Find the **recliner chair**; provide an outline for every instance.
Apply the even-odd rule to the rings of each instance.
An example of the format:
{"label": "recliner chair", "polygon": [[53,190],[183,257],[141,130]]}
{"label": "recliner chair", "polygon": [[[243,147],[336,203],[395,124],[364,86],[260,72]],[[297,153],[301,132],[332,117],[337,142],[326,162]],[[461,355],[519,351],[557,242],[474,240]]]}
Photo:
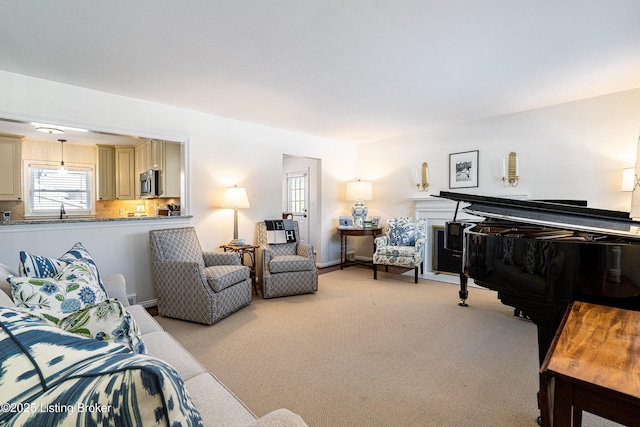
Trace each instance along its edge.
{"label": "recliner chair", "polygon": [[202,252],[194,227],[156,230],[149,231],[153,277],[158,297],[158,311],[160,315],[210,325],[233,313],[251,302],[252,290],[249,267],[241,265],[238,253]]}

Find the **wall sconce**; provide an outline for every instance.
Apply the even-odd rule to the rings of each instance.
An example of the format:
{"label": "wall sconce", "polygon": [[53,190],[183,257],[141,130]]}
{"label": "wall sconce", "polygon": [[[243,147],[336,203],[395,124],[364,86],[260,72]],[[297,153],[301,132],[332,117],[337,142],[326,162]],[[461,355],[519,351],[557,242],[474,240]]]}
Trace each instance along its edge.
{"label": "wall sconce", "polygon": [[622,192],[632,192],[640,183],[640,179],[636,176],[635,172],[635,168],[627,168],[623,170],[621,189]]}
{"label": "wall sconce", "polygon": [[421,180],[418,175],[418,171],[416,169],[416,182],[417,182],[416,186],[418,190],[418,191],[423,192],[428,191],[429,186],[428,177],[428,166],[426,162],[422,162],[422,171]]}
{"label": "wall sconce", "polygon": [[507,162],[503,157],[502,162],[502,178],[503,186],[512,185],[510,186],[516,187],[518,184],[520,176],[519,175],[519,169],[518,160],[517,156],[515,152],[509,152],[508,164],[507,166]]}

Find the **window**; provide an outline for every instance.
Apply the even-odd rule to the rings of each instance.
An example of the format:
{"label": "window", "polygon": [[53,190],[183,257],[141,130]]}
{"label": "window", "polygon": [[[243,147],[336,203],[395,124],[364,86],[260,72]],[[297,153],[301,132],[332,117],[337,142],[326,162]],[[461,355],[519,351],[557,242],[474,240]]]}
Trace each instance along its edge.
{"label": "window", "polygon": [[36,164],[27,164],[28,191],[25,216],[59,216],[62,205],[67,216],[80,215],[88,215],[94,213],[94,195],[93,184],[94,170],[92,166],[70,166],[68,171],[64,174],[58,173],[57,166]]}
{"label": "window", "polygon": [[306,173],[302,172],[292,173],[287,174],[288,200],[288,211],[292,213],[301,213],[306,212]]}

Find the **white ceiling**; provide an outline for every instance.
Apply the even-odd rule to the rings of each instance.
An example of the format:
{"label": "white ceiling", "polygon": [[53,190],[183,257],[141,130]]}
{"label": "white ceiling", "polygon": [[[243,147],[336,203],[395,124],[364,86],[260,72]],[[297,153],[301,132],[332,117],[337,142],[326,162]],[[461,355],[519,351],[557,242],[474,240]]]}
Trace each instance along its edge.
{"label": "white ceiling", "polygon": [[0,0],[0,69],[21,74],[314,135],[356,142],[382,139],[467,120],[506,114],[640,87],[640,0],[135,0],[88,1],[84,0]]}

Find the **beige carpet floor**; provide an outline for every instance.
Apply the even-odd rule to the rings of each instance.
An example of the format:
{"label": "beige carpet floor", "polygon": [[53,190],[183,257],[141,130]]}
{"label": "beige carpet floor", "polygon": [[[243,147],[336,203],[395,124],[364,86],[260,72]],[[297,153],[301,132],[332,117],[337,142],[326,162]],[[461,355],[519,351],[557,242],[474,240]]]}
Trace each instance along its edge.
{"label": "beige carpet floor", "polygon": [[[471,288],[468,308],[458,307],[457,286],[424,280],[414,285],[412,277],[382,272],[375,282],[369,269],[351,268],[319,275],[319,291],[315,294],[266,300],[256,296],[250,305],[213,326],[206,326],[160,317],[155,319],[259,416],[283,406],[301,415],[310,426],[536,426],[538,378],[536,327],[528,321],[514,317],[512,309],[499,303],[495,292]],[[616,425],[588,415],[584,419],[584,426]]]}

